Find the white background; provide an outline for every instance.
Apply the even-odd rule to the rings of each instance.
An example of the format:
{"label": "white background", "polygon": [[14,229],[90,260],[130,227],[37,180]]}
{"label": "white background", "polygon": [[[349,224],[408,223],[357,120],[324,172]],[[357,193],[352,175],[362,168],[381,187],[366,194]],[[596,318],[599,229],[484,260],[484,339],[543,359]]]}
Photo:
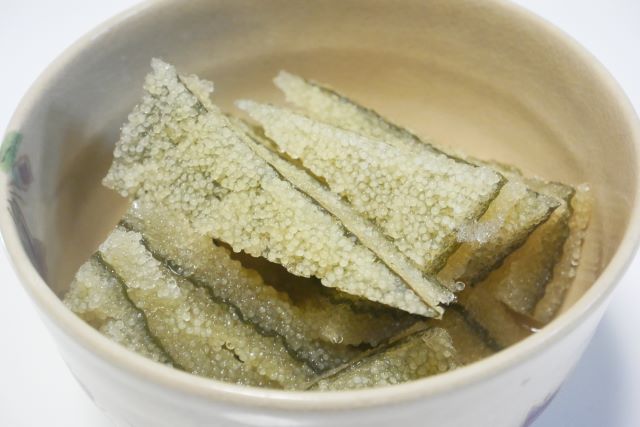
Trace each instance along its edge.
{"label": "white background", "polygon": [[[0,256],[0,427],[34,426],[101,427],[111,425],[84,393],[69,373],[54,344],[16,278],[3,250]],[[640,257],[633,264],[615,293],[612,303],[583,359],[554,401],[536,423],[535,427],[635,427],[640,425],[640,336],[637,328],[640,323],[640,289],[637,282],[640,277]],[[15,107],[26,90],[37,76],[64,48],[105,19],[135,3],[131,0],[92,1],[88,0],[0,0],[0,133],[4,130]],[[548,19],[572,35],[600,59],[625,89],[636,109],[640,111],[640,0],[516,0],[521,4]]]}

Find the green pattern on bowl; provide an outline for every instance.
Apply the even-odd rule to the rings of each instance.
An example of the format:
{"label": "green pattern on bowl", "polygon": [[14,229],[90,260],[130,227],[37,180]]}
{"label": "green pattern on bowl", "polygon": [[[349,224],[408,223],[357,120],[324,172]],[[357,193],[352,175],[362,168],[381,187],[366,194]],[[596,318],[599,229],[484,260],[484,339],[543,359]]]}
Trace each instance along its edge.
{"label": "green pattern on bowl", "polygon": [[11,131],[6,134],[0,147],[0,167],[3,171],[7,172],[11,170],[16,159],[17,155],[18,149],[22,140],[22,133],[15,131]]}

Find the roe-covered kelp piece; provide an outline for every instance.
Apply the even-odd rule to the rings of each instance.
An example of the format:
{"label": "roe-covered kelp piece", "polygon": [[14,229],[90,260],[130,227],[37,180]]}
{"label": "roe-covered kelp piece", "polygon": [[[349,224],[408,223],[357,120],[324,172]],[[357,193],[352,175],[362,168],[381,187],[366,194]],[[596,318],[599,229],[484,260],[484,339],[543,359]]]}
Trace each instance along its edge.
{"label": "roe-covered kelp piece", "polygon": [[[501,262],[509,253],[522,244],[528,235],[540,224],[545,221],[557,205],[551,198],[542,196],[524,186],[520,179],[510,179],[481,218],[476,221],[471,221],[459,229],[458,238],[461,244],[438,277],[443,283],[448,284],[459,281],[469,285],[480,281]],[[420,154],[425,153],[444,153],[439,149],[434,147],[411,132],[390,122],[374,111],[366,108],[329,88],[282,71],[273,81],[284,92],[288,101],[301,108],[312,117],[318,120],[362,135],[380,141],[409,153]],[[486,166],[486,163],[470,159],[460,160],[444,152],[456,161]]]}
{"label": "roe-covered kelp piece", "polygon": [[554,266],[560,259],[564,244],[569,235],[569,221],[571,216],[570,201],[573,195],[569,195],[566,199],[558,199],[561,203],[548,220],[534,231],[523,246],[512,256],[508,258],[494,279],[496,282],[496,296],[514,311],[526,315],[532,315],[536,305],[543,296],[547,285],[552,278]]}
{"label": "roe-covered kelp piece", "polygon": [[324,391],[369,388],[396,384],[445,372],[458,366],[455,349],[447,332],[441,328],[434,327],[429,329],[417,332],[403,338],[333,374],[318,381],[310,388]]}
{"label": "roe-covered kelp piece", "polygon": [[247,142],[254,152],[266,161],[286,179],[298,189],[309,196],[325,209],[336,217],[362,244],[371,249],[388,267],[405,281],[421,297],[434,299],[440,296],[433,295],[431,289],[435,279],[426,279],[418,266],[401,252],[397,248],[384,234],[380,233],[376,226],[353,210],[350,205],[301,167],[287,160],[268,148],[272,143],[239,123],[237,127],[252,139]]}
{"label": "roe-covered kelp piece", "polygon": [[141,311],[137,309],[129,299],[123,286],[94,256],[81,266],[64,298],[65,305],[81,318],[110,339],[137,353],[159,362],[172,365],[171,358],[149,333],[144,315]]}
{"label": "roe-covered kelp piece", "polygon": [[524,243],[534,230],[547,220],[560,204],[552,198],[531,190],[520,180],[510,179],[502,188],[499,194],[479,220],[466,225],[458,233],[458,240],[462,243],[458,248],[449,258],[446,265],[436,276],[444,283],[459,281],[470,286],[482,280],[502,262],[507,256]]}
{"label": "roe-covered kelp piece", "polygon": [[117,228],[99,248],[100,257],[126,287],[128,297],[146,317],[149,329],[172,359],[184,369],[196,374],[241,384],[276,387],[296,388],[312,379],[315,374],[307,364],[291,356],[279,337],[263,335],[254,326],[243,321],[229,305],[215,301],[206,287],[199,286],[175,274],[147,251],[140,234]]}
{"label": "roe-covered kelp piece", "polygon": [[336,287],[346,292],[426,316],[438,315],[443,311],[437,305],[451,300],[451,294],[438,301],[424,301],[368,249],[361,244],[333,217],[307,196],[298,191],[263,160],[253,152],[223,114],[205,99],[210,89],[194,77],[179,77],[173,67],[155,59],[152,63],[153,72],[146,77],[144,98],[130,115],[114,151],[114,161],[104,183],[126,196],[143,200],[147,199],[173,207],[183,212],[199,232],[227,243],[236,251],[244,251],[253,256],[261,256],[283,265],[295,275],[319,277],[325,286]]}
{"label": "roe-covered kelp piece", "polygon": [[491,165],[511,180],[523,179],[528,187],[548,197],[555,199],[559,206],[547,221],[533,233],[522,248],[510,258],[496,288],[497,297],[514,311],[529,317],[540,325],[547,323],[554,317],[563,302],[565,293],[573,281],[580,259],[582,245],[590,217],[591,195],[587,185],[580,185],[577,189],[565,184],[534,177],[523,178],[522,172],[516,167],[493,161]]}
{"label": "roe-covered kelp piece", "polygon": [[546,222],[536,229],[522,246],[507,257],[502,265],[481,282],[459,294],[459,303],[465,310],[467,316],[483,328],[491,339],[501,347],[505,347],[518,341],[535,331],[551,320],[561,305],[567,290],[574,279],[586,227],[589,219],[590,199],[587,189],[580,187],[576,192],[570,187],[562,184],[527,178],[527,183],[538,191],[556,199],[561,204]]}
{"label": "roe-covered kelp piece", "polygon": [[312,325],[313,330],[322,341],[363,348],[374,347],[424,318],[392,307],[351,295],[336,289],[323,286],[316,277],[307,278],[291,274],[282,266],[262,258],[256,258],[243,253],[230,253],[231,257],[241,262],[244,267],[258,272],[264,281],[289,297],[293,305],[299,308],[306,324]]}
{"label": "roe-covered kelp piece", "polygon": [[384,142],[392,146],[408,151],[420,152],[426,150],[433,153],[445,154],[440,150],[427,143],[408,130],[390,122],[374,111],[358,104],[350,99],[327,87],[316,82],[309,81],[282,70],[274,80],[275,85],[284,92],[287,101],[303,109],[315,119],[368,137],[375,140]]}
{"label": "roe-covered kelp piece", "polygon": [[[171,267],[173,272],[209,288],[213,296],[235,307],[244,321],[252,323],[264,333],[280,337],[288,350],[320,372],[334,368],[346,362],[361,352],[354,348],[332,342],[330,337],[323,336],[323,319],[309,318],[301,308],[295,305],[286,293],[279,291],[265,282],[257,271],[245,268],[238,261],[231,258],[228,249],[215,245],[211,239],[196,232],[182,214],[168,208],[141,202],[135,202],[121,222],[123,227],[141,233],[148,250]],[[339,316],[332,320],[337,325],[342,325],[344,329],[335,328],[334,333],[340,337],[354,329],[349,323],[364,320],[350,311],[336,309],[325,313],[326,317]],[[362,339],[368,337],[363,333]]]}
{"label": "roe-covered kelp piece", "polygon": [[237,103],[264,127],[266,134],[291,158],[300,159],[305,168],[326,181],[331,190],[348,200],[355,211],[375,223],[397,248],[425,271],[430,272],[437,271],[444,263],[449,254],[458,247],[457,232],[465,224],[476,219],[483,214],[503,183],[503,178],[489,169],[458,162],[441,154],[427,153],[409,153],[386,144],[309,118],[289,110],[250,101],[241,101]]}
{"label": "roe-covered kelp piece", "polygon": [[584,184],[577,187],[575,195],[570,199],[571,215],[569,222],[569,235],[564,243],[561,258],[555,265],[552,275],[552,279],[546,286],[544,295],[536,305],[533,316],[538,322],[547,323],[552,320],[562,306],[567,292],[575,278],[582,253],[582,248],[590,219],[593,201],[591,192],[588,186]]}

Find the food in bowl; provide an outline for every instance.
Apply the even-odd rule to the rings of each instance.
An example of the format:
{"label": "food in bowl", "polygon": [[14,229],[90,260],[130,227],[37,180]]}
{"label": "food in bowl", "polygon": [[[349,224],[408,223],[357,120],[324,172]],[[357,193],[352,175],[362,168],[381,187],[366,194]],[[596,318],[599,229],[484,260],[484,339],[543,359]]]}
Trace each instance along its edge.
{"label": "food in bowl", "polygon": [[274,80],[297,111],[245,100],[237,103],[258,125],[223,114],[210,100],[213,85],[196,77],[178,74],[174,67],[156,59],[146,80],[143,100],[130,115],[114,151],[114,161],[103,183],[131,200],[130,209],[94,255],[80,269],[64,300],[68,307],[108,337],[152,359],[195,374],[241,384],[273,388],[333,390],[393,384],[447,371],[493,354],[535,332],[555,316],[574,277],[589,217],[590,197],[587,185],[575,187],[526,176],[511,166],[448,153],[330,89],[284,72]]}

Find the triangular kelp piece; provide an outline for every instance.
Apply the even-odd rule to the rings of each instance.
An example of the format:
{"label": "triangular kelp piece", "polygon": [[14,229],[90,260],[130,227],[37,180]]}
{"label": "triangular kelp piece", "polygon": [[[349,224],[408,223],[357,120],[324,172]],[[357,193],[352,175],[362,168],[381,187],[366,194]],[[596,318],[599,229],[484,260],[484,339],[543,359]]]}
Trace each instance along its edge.
{"label": "triangular kelp piece", "polygon": [[146,77],[144,98],[130,115],[114,152],[114,161],[104,182],[108,186],[131,198],[170,206],[185,215],[199,233],[227,243],[237,252],[242,251],[256,257],[261,256],[283,265],[293,274],[318,277],[325,286],[336,287],[346,292],[426,316],[438,316],[443,311],[439,304],[449,302],[451,298],[435,301],[424,301],[368,249],[351,236],[341,223],[306,195],[298,191],[262,159],[254,153],[244,140],[246,136],[238,132],[221,112],[207,100],[211,87],[193,76],[179,76],[173,67],[155,59],[152,63],[153,72]]}
{"label": "triangular kelp piece", "polygon": [[349,201],[354,210],[377,225],[382,233],[395,244],[397,248],[426,272],[436,272],[458,245],[457,233],[460,228],[481,216],[498,193],[503,181],[502,176],[488,169],[456,161],[443,155],[424,152],[420,154],[409,153],[384,143],[309,118],[289,110],[250,101],[239,101],[238,105],[262,125],[267,136],[291,158],[300,160],[304,167],[323,179],[332,190]]}
{"label": "triangular kelp piece", "polygon": [[534,231],[523,246],[512,256],[507,259],[501,268],[502,274],[494,278],[499,282],[496,286],[496,294],[498,298],[513,310],[524,315],[532,315],[538,301],[543,297],[547,283],[551,280],[554,266],[560,259],[564,243],[569,235],[569,222],[571,215],[570,206],[572,195],[564,199],[558,199],[562,205],[555,210],[548,220]]}
{"label": "triangular kelp piece", "polygon": [[[168,208],[136,201],[121,222],[122,227],[140,233],[148,250],[175,273],[209,289],[212,297],[233,306],[245,322],[252,324],[260,331],[279,337],[291,354],[307,363],[319,372],[334,368],[350,360],[361,352],[356,346],[376,345],[416,321],[418,317],[383,305],[355,311],[349,303],[331,301],[322,291],[323,287],[307,283],[291,285],[307,287],[304,302],[295,301],[287,291],[272,286],[271,281],[275,285],[307,279],[292,275],[281,268],[277,272],[266,270],[266,261],[256,270],[244,267],[240,261],[233,259],[229,250],[212,242],[210,238],[197,233],[182,214]],[[310,298],[312,305],[305,304]]]}
{"label": "triangular kelp piece", "polygon": [[432,145],[423,141],[409,130],[394,124],[384,118],[375,111],[360,105],[330,88],[315,82],[310,81],[282,70],[274,80],[275,85],[285,94],[287,101],[301,108],[312,117],[318,120],[362,135],[370,138],[410,152],[421,152],[425,150],[438,154],[447,154]]}
{"label": "triangular kelp piece", "polygon": [[[523,243],[531,232],[540,224],[546,220],[557,205],[552,199],[529,189],[518,179],[511,179],[506,184],[484,214],[477,221],[473,221],[460,228],[458,237],[461,244],[437,277],[445,284],[457,281],[470,285],[483,279],[512,251]],[[286,72],[281,72],[273,81],[284,92],[288,101],[301,108],[312,117],[318,120],[365,136],[380,141],[409,153],[443,154],[458,162],[475,164],[481,166],[493,166],[474,159],[457,157],[443,151],[420,138],[408,130],[390,122],[374,111],[366,108],[329,88]]]}
{"label": "triangular kelp piece", "polygon": [[591,191],[587,185],[579,185],[569,204],[571,215],[569,222],[569,234],[563,245],[562,255],[554,267],[550,281],[546,284],[544,294],[537,303],[533,311],[533,318],[545,324],[551,321],[556,315],[560,309],[567,293],[576,276],[588,225],[590,220],[593,201]]}
{"label": "triangular kelp piece", "polygon": [[493,162],[493,166],[510,179],[522,179],[530,188],[547,197],[554,199],[559,206],[551,215],[548,220],[534,231],[523,246],[507,260],[501,274],[493,278],[501,283],[496,285],[496,294],[499,299],[514,311],[528,317],[541,324],[546,324],[555,316],[563,301],[568,288],[573,281],[580,258],[582,245],[590,217],[591,195],[588,186],[582,184],[576,188],[558,182],[548,181],[538,178],[523,178],[522,172],[515,167]]}
{"label": "triangular kelp piece", "polygon": [[119,227],[115,229],[99,249],[100,259],[126,289],[128,297],[138,309],[144,313],[149,329],[173,360],[186,370],[196,374],[242,384],[291,388],[300,387],[316,375],[308,364],[291,356],[287,348],[278,337],[261,333],[251,324],[244,321],[230,305],[213,299],[207,288],[175,274],[147,250],[139,233],[128,231]]}
{"label": "triangular kelp piece", "polygon": [[564,301],[564,297],[575,276],[590,211],[591,199],[588,189],[582,185],[575,189],[562,184],[527,178],[526,182],[532,188],[550,197],[555,197],[560,204],[548,220],[535,230],[523,245],[508,256],[500,267],[494,270],[481,282],[469,287],[459,294],[457,303],[449,307],[443,319],[436,324],[448,331],[459,354],[461,363],[467,364],[500,350],[519,341],[540,329],[554,317]]}
{"label": "triangular kelp piece", "polygon": [[[320,338],[319,325],[312,324],[286,294],[264,283],[259,273],[243,267],[239,262],[232,259],[227,249],[214,244],[211,239],[196,232],[190,225],[186,218],[178,212],[155,205],[135,202],[121,222],[123,228],[140,233],[147,250],[176,274],[209,289],[212,297],[233,307],[244,322],[253,325],[262,332],[279,338],[290,353],[311,366],[315,371],[320,372],[343,364],[359,353],[355,348],[340,346]],[[342,313],[337,309],[334,314]]]}
{"label": "triangular kelp piece", "polygon": [[305,193],[338,219],[361,242],[375,253],[386,265],[406,282],[419,296],[428,301],[451,301],[451,292],[439,285],[434,278],[426,279],[422,272],[415,264],[396,248],[394,244],[379,231],[376,226],[353,210],[351,206],[301,167],[287,160],[268,148],[272,143],[241,124],[237,124],[239,128],[248,134],[251,140],[247,142],[254,152],[268,163],[299,190]]}
{"label": "triangular kelp piece", "polygon": [[458,239],[461,243],[457,250],[449,257],[445,266],[435,276],[444,283],[459,282],[472,286],[485,278],[504,261],[506,257],[519,247],[543,224],[550,218],[560,204],[553,198],[530,189],[520,179],[509,179],[481,218],[459,230]]}

